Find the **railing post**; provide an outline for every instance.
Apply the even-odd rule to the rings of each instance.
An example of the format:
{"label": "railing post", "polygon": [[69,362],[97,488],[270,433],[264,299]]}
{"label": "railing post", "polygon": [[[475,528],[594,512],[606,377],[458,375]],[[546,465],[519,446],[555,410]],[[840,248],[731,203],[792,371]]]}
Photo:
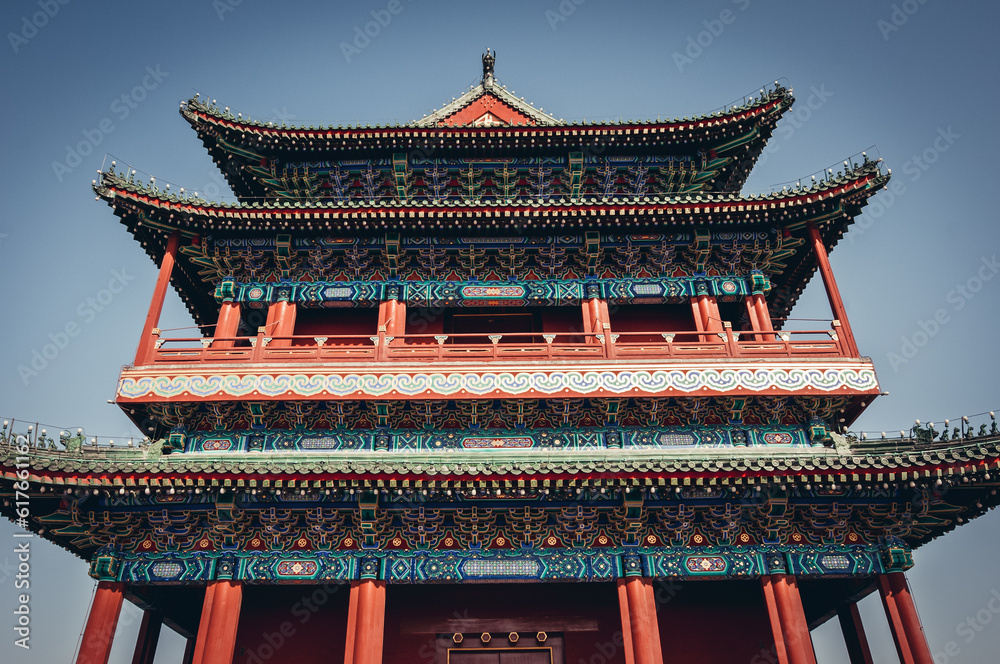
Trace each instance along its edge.
{"label": "railing post", "polygon": [[844,343],[843,336],[841,333],[841,324],[839,320],[835,319],[831,322],[832,329],[829,334],[836,344],[837,349],[840,356],[844,357],[848,356],[847,350]]}
{"label": "railing post", "polygon": [[143,360],[143,364],[152,364],[156,359],[160,347],[164,341],[160,339],[161,328],[153,328],[150,334],[151,338],[151,342],[148,348],[146,355]]}
{"label": "railing post", "polygon": [[736,357],[740,355],[740,350],[738,340],[732,329],[732,325],[730,321],[723,321],[724,331],[729,356]]}
{"label": "railing post", "polygon": [[382,324],[378,326],[377,337],[372,338],[376,345],[375,356],[376,361],[381,361],[387,359],[386,336],[386,324]]}
{"label": "railing post", "polygon": [[265,344],[264,337],[267,328],[262,326],[257,328],[257,336],[250,339],[253,349],[251,354],[253,362],[258,362],[262,361]]}

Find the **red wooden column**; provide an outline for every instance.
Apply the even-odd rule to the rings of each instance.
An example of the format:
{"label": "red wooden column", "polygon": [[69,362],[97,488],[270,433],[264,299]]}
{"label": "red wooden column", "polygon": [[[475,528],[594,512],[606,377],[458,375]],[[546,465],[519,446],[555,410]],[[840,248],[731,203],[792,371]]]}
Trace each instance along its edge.
{"label": "red wooden column", "polygon": [[221,580],[210,582],[206,590],[192,664],[231,664],[233,657],[242,599],[242,582]]}
{"label": "red wooden column", "polygon": [[295,326],[297,311],[297,304],[293,302],[285,302],[285,309],[279,327],[281,331],[281,336],[292,336],[295,332]]}
{"label": "red wooden column", "polygon": [[[598,299],[593,298],[583,300],[583,310],[584,330],[585,334],[602,334],[600,314],[600,307]],[[590,342],[596,343],[596,339],[590,338]]]}
{"label": "red wooden column", "polygon": [[794,617],[798,634],[802,635],[803,650],[808,664],[817,664],[814,647],[811,639],[811,635],[807,619],[806,619],[796,576],[792,575],[785,575],[785,581],[792,604],[792,614]]}
{"label": "red wooden column", "polygon": [[[391,344],[403,343],[401,339],[398,343],[395,337],[405,336],[406,326],[406,304],[396,299],[387,299],[380,302],[379,308],[377,333],[379,337],[379,342],[383,347],[376,349],[376,358],[381,359],[387,358],[389,354],[387,346]],[[386,337],[394,337],[388,341]]]}
{"label": "red wooden column", "polygon": [[612,358],[617,356],[615,345],[613,332],[610,317],[610,308],[606,299],[600,298],[596,299],[597,321],[595,332],[599,334],[605,335],[605,356]]}
{"label": "red wooden column", "polygon": [[723,331],[723,326],[720,312],[716,298],[711,295],[701,295],[697,297],[702,315],[704,329],[714,332],[719,332]]}
{"label": "red wooden column", "polygon": [[344,664],[353,664],[354,651],[357,626],[358,600],[361,581],[352,581],[350,587],[346,641],[345,644],[345,651]]}
{"label": "red wooden column", "polygon": [[874,663],[856,601],[837,607],[838,618],[840,622],[851,664],[874,664]]}
{"label": "red wooden column", "polygon": [[[695,324],[695,328],[698,332],[702,332],[706,331],[705,322],[703,311],[698,297],[693,297],[691,300],[692,311]],[[708,338],[703,335],[699,335],[698,340],[701,342],[705,342]]]}
{"label": "red wooden column", "polygon": [[406,303],[393,298],[380,302],[379,317],[379,326],[385,326],[385,332],[387,336],[398,337],[405,336],[406,330]]}
{"label": "red wooden column", "polygon": [[887,573],[890,584],[896,597],[896,605],[900,615],[914,659],[917,664],[933,664],[933,657],[931,652],[904,573],[900,571]]}
{"label": "red wooden column", "polygon": [[156,611],[146,609],[144,611],[140,627],[132,660],[132,664],[153,664],[154,659],[162,624],[162,615]]}
{"label": "red wooden column", "polygon": [[123,601],[124,584],[119,582],[102,581],[98,583],[82,638],[76,664],[106,664],[108,661]]}
{"label": "red wooden column", "polygon": [[900,660],[901,664],[933,664],[934,660],[930,650],[903,572],[890,572],[878,576],[879,589],[890,627]]}
{"label": "red wooden column", "polygon": [[[386,584],[384,580],[364,579],[357,583],[357,605],[355,622],[353,659],[350,664],[381,664],[382,660],[384,631],[385,605],[385,594]],[[354,590],[352,587],[352,600]]]}
{"label": "red wooden column", "polygon": [[[762,329],[752,297],[748,297],[744,301],[748,318],[750,322],[751,331],[757,332]],[[755,334],[752,338],[756,341],[763,341],[763,335]]]}
{"label": "red wooden column", "polygon": [[[604,335],[605,356],[612,356],[611,350],[612,342],[611,338],[610,315],[607,301],[600,298],[590,298],[583,301],[584,334]],[[585,343],[594,344],[601,343],[594,335],[585,338]]]}
{"label": "red wooden column", "polygon": [[785,638],[781,620],[778,610],[774,580],[769,576],[762,576],[761,579],[763,592],[774,639],[775,649],[778,664],[789,664],[790,660],[785,643]]}
{"label": "red wooden column", "polygon": [[773,622],[775,615],[771,615],[772,627],[777,643],[783,644],[787,657],[788,664],[816,664],[810,633],[802,607],[795,578],[782,573],[770,574],[770,590],[764,585],[765,599],[772,594],[779,627],[777,629]]}
{"label": "red wooden column", "polygon": [[[284,337],[291,336],[294,332],[296,309],[295,303],[290,303],[286,300],[280,300],[269,305],[267,318],[265,323],[266,337]],[[275,339],[268,344],[273,347],[286,347],[292,344],[288,339]]]}
{"label": "red wooden column", "polygon": [[136,354],[135,364],[140,365],[148,363],[155,343],[152,333],[154,328],[157,328],[163,305],[175,262],[180,239],[179,232],[175,230],[169,237],[161,263],[159,273]]}
{"label": "red wooden column", "polygon": [[[773,332],[773,326],[767,306],[766,299],[764,295],[760,293],[756,293],[747,298],[746,303],[749,316],[754,330],[764,332]],[[757,336],[757,340],[762,341],[771,341],[774,337],[770,334]]]}
{"label": "red wooden column", "polygon": [[[241,308],[239,303],[231,301],[224,301],[220,308],[220,312],[214,335],[215,339],[223,339],[237,337],[240,320],[240,314]],[[215,341],[211,344],[213,348],[232,348],[235,342],[231,340],[225,340],[223,341]]]}
{"label": "red wooden column", "polygon": [[269,304],[266,319],[264,324],[265,336],[270,337],[274,336],[279,326],[279,319],[280,315],[283,311],[283,302],[274,302]]}
{"label": "red wooden column", "polygon": [[628,604],[628,614],[635,664],[663,664],[654,596],[650,579],[646,577],[630,576],[624,582]]}
{"label": "red wooden column", "polygon": [[632,629],[626,585],[626,579],[620,578],[616,582],[620,613],[622,624],[623,648],[625,660],[625,664],[635,664],[635,656],[632,638]]}
{"label": "red wooden column", "polygon": [[817,263],[834,317],[840,322],[841,332],[844,337],[845,346],[852,357],[859,357],[859,352],[847,316],[845,308],[834,278],[826,249],[821,236],[814,223],[810,221],[808,225],[808,231],[817,261]]}

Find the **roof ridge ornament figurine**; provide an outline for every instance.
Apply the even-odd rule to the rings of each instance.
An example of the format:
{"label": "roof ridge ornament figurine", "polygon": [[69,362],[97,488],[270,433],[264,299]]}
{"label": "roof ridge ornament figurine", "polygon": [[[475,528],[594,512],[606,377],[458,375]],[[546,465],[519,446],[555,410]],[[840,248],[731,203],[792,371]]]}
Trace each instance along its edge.
{"label": "roof ridge ornament figurine", "polygon": [[483,74],[482,79],[482,83],[485,88],[491,87],[494,79],[494,68],[496,52],[491,52],[489,47],[486,52],[482,57]]}

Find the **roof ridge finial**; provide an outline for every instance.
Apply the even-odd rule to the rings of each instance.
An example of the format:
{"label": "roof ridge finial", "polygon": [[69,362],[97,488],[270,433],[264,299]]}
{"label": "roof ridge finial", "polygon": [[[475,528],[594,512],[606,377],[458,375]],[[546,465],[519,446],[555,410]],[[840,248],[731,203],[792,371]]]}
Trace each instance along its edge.
{"label": "roof ridge finial", "polygon": [[496,54],[495,50],[491,53],[489,46],[486,52],[482,57],[483,72],[482,83],[485,89],[492,86],[494,79],[494,67]]}

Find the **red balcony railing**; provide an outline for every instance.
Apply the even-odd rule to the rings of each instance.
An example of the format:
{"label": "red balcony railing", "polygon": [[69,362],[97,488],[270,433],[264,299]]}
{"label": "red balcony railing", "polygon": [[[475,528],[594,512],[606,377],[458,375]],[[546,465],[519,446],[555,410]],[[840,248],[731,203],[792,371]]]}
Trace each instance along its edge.
{"label": "red balcony railing", "polygon": [[813,331],[735,332],[727,326],[723,331],[631,332],[596,334],[568,333],[432,334],[388,335],[381,331],[374,335],[344,335],[269,337],[259,333],[256,337],[156,339],[145,364],[169,363],[264,362],[321,362],[409,360],[487,361],[560,360],[716,358],[741,357],[849,357],[837,331],[838,323],[834,320],[833,329]]}

